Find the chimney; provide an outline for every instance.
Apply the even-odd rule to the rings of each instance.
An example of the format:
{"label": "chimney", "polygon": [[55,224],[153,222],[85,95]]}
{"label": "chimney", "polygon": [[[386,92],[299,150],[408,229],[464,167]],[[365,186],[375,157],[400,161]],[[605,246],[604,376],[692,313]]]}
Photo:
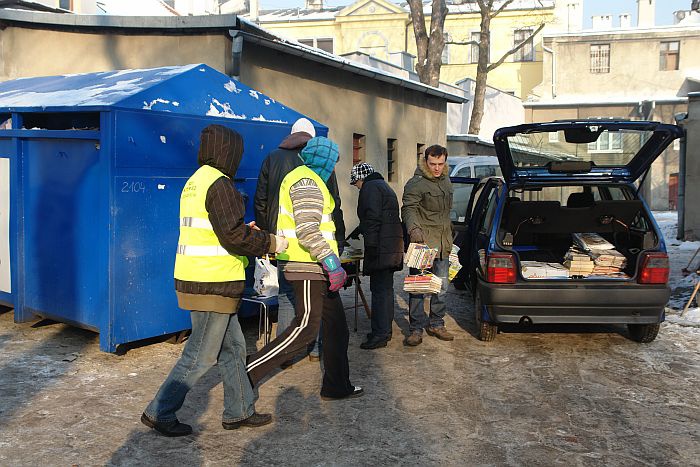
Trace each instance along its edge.
{"label": "chimney", "polygon": [[592,28],[595,30],[605,30],[612,29],[612,15],[596,15],[592,17]]}
{"label": "chimney", "polygon": [[305,9],[319,11],[323,9],[323,0],[306,0],[306,2]]}
{"label": "chimney", "polygon": [[627,13],[619,14],[620,28],[630,28],[631,26],[631,14]]}
{"label": "chimney", "polygon": [[259,17],[259,0],[249,0],[249,20],[254,23],[258,23]]}
{"label": "chimney", "polygon": [[655,26],[655,0],[637,0],[638,8],[638,21],[637,26],[640,28],[647,28]]}

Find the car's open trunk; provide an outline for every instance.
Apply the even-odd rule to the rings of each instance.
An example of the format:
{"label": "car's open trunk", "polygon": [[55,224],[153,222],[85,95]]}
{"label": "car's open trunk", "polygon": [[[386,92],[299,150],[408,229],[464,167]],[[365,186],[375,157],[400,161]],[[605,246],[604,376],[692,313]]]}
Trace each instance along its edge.
{"label": "car's open trunk", "polygon": [[[521,265],[537,265],[531,262],[550,263],[555,267],[559,264],[565,268],[570,267],[568,280],[599,279],[629,279],[635,277],[639,253],[657,245],[658,241],[651,222],[647,217],[643,203],[638,199],[622,200],[604,200],[592,201],[583,207],[574,207],[562,206],[559,201],[521,201],[516,198],[508,198],[500,222],[498,240],[503,248],[512,250],[516,253]],[[626,265],[620,269],[621,274],[607,274],[595,273],[591,275],[574,273],[573,266],[566,262],[568,252],[572,246],[577,246],[573,234],[595,233],[601,236],[626,258]],[[528,277],[521,268],[522,277]]]}

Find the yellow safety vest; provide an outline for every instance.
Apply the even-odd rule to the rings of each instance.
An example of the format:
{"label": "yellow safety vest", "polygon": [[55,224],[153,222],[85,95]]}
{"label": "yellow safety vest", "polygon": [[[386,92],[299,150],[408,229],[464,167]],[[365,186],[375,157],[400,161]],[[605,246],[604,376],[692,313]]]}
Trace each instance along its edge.
{"label": "yellow safety vest", "polygon": [[223,176],[229,178],[219,170],[207,165],[202,165],[190,178],[183,189],[180,200],[180,232],[175,264],[174,277],[179,280],[198,282],[224,282],[245,280],[245,270],[249,260],[244,256],[231,255],[226,249],[222,247],[211,225],[205,205],[207,191],[214,182]]}
{"label": "yellow safety vest", "polygon": [[286,237],[289,243],[286,250],[276,255],[276,259],[297,262],[306,262],[310,263],[317,262],[317,258],[313,257],[310,252],[299,243],[296,232],[296,225],[293,215],[293,206],[290,194],[290,188],[302,179],[307,178],[315,181],[323,196],[323,208],[322,217],[319,227],[322,235],[337,256],[338,248],[335,236],[335,225],[332,219],[332,215],[335,205],[334,201],[324,182],[316,173],[306,166],[302,165],[287,174],[281,183],[279,195],[279,209],[277,225],[277,235]]}

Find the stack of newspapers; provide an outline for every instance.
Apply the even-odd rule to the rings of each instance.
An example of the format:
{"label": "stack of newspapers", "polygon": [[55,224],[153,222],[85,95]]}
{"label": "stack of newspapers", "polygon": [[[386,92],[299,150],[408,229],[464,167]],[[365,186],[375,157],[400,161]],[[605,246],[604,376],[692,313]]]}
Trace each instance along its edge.
{"label": "stack of newspapers", "polygon": [[599,250],[610,250],[614,249],[614,246],[597,233],[574,233],[572,234],[574,242],[584,251]]}
{"label": "stack of newspapers", "polygon": [[405,264],[409,267],[422,270],[431,268],[434,260],[437,255],[438,251],[437,249],[431,248],[424,244],[410,243],[405,256]]}
{"label": "stack of newspapers", "polygon": [[430,273],[425,274],[407,276],[404,281],[404,291],[416,294],[436,294],[441,291],[442,283],[442,279]]}
{"label": "stack of newspapers", "polygon": [[559,263],[534,261],[521,261],[521,272],[523,277],[527,279],[565,279],[569,278],[569,270],[563,265]]}
{"label": "stack of newspapers", "polygon": [[581,276],[585,277],[591,274],[594,270],[595,265],[591,257],[584,251],[574,246],[572,246],[566,254],[564,264],[569,271],[569,276]]}
{"label": "stack of newspapers", "polygon": [[460,271],[462,267],[458,257],[459,247],[453,244],[451,252],[449,256],[449,269],[448,280],[452,281]]}
{"label": "stack of newspapers", "polygon": [[593,274],[607,275],[611,274],[616,275],[621,273],[626,266],[627,259],[623,254],[614,249],[602,250],[594,250],[590,250],[590,254],[595,264]]}

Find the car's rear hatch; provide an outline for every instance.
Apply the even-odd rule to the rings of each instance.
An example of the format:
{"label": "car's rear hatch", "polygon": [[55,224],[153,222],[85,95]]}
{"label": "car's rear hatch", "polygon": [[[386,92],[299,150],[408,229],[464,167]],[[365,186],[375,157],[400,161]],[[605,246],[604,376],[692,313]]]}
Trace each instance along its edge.
{"label": "car's rear hatch", "polygon": [[528,183],[585,182],[634,182],[648,170],[652,163],[673,140],[682,136],[682,131],[678,126],[656,122],[607,120],[583,120],[579,121],[558,121],[547,123],[535,123],[501,128],[494,133],[494,144],[505,182],[511,186]]}

